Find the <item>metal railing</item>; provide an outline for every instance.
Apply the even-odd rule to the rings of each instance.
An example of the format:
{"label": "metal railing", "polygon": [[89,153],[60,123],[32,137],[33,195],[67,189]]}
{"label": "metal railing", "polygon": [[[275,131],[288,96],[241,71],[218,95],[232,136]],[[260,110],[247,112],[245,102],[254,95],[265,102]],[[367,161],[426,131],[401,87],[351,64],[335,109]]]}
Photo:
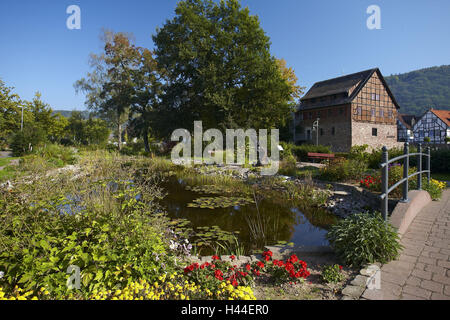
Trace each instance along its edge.
{"label": "metal railing", "polygon": [[[430,183],[431,175],[431,162],[430,147],[426,147],[426,153],[422,153],[422,145],[418,143],[417,153],[409,153],[409,144],[407,141],[404,145],[404,154],[389,160],[388,151],[385,145],[382,149],[382,157],[380,166],[382,171],[381,180],[381,190],[382,194],[380,195],[381,203],[381,212],[386,222],[387,221],[388,213],[388,200],[389,193],[402,184],[402,198],[399,202],[409,202],[408,196],[409,180],[412,177],[417,176],[417,186],[418,190],[422,190],[422,174],[426,173],[428,183]],[[389,178],[389,164],[398,161],[404,159],[403,164],[403,178],[390,187],[388,186]],[[414,156],[417,156],[417,170],[415,173],[409,174],[409,159]],[[422,170],[422,158],[423,156],[427,157],[426,162],[426,170]]]}

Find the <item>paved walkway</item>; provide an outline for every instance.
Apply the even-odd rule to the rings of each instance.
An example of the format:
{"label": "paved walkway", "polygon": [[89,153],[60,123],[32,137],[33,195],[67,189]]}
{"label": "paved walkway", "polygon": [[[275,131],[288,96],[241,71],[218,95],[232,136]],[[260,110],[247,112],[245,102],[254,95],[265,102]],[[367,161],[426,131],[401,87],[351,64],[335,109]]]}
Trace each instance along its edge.
{"label": "paved walkway", "polygon": [[373,300],[413,299],[430,300],[450,300],[450,189],[445,189],[441,201],[434,201],[426,206],[416,217],[402,238],[401,242],[404,247],[400,258],[381,267],[381,290],[366,290],[361,298]]}

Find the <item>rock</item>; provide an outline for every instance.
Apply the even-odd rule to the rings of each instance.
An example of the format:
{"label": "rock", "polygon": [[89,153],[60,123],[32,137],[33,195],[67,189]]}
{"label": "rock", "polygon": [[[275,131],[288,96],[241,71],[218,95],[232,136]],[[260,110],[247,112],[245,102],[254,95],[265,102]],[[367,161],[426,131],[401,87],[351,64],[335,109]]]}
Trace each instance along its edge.
{"label": "rock", "polygon": [[365,287],[364,287],[349,285],[342,290],[342,294],[348,296],[353,297],[351,298],[359,299],[365,290]]}
{"label": "rock", "polygon": [[7,189],[5,190],[10,191],[14,188],[13,187],[12,183],[8,180],[8,181],[2,184],[0,184],[0,189]]}
{"label": "rock", "polygon": [[349,194],[348,192],[344,191],[333,191],[334,196],[335,195],[348,196]]}
{"label": "rock", "polygon": [[370,278],[365,276],[359,275],[358,274],[355,278],[350,284],[354,286],[366,287],[367,283],[367,280]]}

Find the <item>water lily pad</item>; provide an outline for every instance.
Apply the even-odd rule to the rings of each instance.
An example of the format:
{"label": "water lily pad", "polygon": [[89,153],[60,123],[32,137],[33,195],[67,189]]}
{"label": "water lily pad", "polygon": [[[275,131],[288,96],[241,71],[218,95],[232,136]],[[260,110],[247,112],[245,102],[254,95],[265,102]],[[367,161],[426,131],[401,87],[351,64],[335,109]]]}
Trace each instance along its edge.
{"label": "water lily pad", "polygon": [[210,209],[221,208],[225,208],[237,206],[242,206],[254,203],[252,199],[240,197],[230,197],[221,196],[217,197],[202,197],[194,200],[186,206],[193,208],[206,208]]}
{"label": "water lily pad", "polygon": [[206,194],[219,194],[217,195],[226,194],[230,194],[233,192],[232,191],[223,186],[215,185],[202,185],[200,186],[186,186],[185,189],[189,191]]}

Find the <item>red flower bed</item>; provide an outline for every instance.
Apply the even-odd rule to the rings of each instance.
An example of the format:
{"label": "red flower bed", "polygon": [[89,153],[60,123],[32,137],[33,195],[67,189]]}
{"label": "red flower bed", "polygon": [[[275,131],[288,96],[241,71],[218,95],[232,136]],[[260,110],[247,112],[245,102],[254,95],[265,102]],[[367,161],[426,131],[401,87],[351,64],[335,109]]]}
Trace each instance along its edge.
{"label": "red flower bed", "polygon": [[379,191],[381,187],[381,179],[378,177],[374,177],[369,175],[362,179],[360,181],[360,186],[368,189],[374,191]]}
{"label": "red flower bed", "polygon": [[[209,282],[212,287],[223,281],[229,281],[233,286],[246,285],[253,282],[255,278],[261,276],[263,273],[272,277],[275,282],[294,282],[301,281],[310,275],[306,262],[302,261],[294,254],[289,257],[286,261],[280,260],[272,260],[273,253],[270,250],[263,252],[263,261],[258,261],[251,264],[245,264],[239,267],[233,265],[229,262],[223,261],[217,256],[213,256],[211,262],[206,262],[202,264],[194,263],[184,268],[184,273],[193,280],[199,283]],[[232,262],[237,258],[233,254],[230,258]]]}

